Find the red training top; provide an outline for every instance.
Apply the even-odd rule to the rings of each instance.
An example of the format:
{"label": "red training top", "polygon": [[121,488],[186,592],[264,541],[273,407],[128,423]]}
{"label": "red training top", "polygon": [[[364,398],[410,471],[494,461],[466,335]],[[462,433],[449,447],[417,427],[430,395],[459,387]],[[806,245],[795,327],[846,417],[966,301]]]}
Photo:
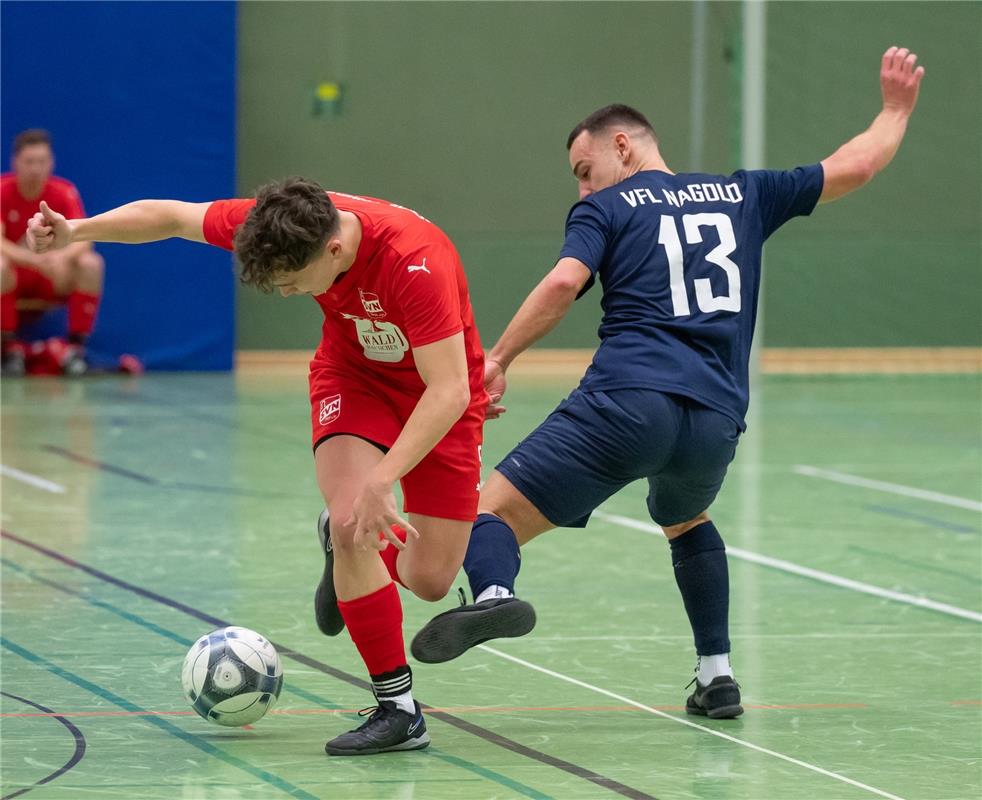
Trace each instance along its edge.
{"label": "red training top", "polygon": [[[327,291],[314,297],[324,312],[322,339],[311,367],[327,367],[351,376],[363,376],[383,392],[389,387],[418,396],[426,388],[416,368],[411,348],[423,346],[463,331],[472,402],[485,403],[484,358],[470,303],[466,278],[457,252],[449,238],[438,227],[410,209],[374,198],[327,192],[337,209],[354,213],[362,225],[362,235],[354,263]],[[234,232],[255,206],[255,199],[215,200],[206,211],[202,231],[207,242],[232,251]]]}
{"label": "red training top", "polygon": [[4,226],[4,237],[13,242],[20,242],[26,232],[28,222],[39,209],[41,200],[46,201],[50,208],[70,219],[82,218],[86,215],[77,189],[70,181],[52,175],[45,184],[40,195],[32,199],[25,199],[18,188],[16,174],[7,172],[0,177],[0,205]]}

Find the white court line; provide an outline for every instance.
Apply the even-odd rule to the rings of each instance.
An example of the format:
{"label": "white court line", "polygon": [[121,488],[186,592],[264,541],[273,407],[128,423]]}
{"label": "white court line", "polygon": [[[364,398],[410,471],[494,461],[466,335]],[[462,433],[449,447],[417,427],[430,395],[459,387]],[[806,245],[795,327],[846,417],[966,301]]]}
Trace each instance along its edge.
{"label": "white court line", "polygon": [[540,666],[497,650],[486,645],[478,645],[477,647],[497,656],[550,676],[598,693],[671,721],[726,740],[851,785],[891,800],[903,800],[897,796],[839,774],[732,736],[659,710],[616,693]]}
{"label": "white court line", "polygon": [[0,464],[0,473],[6,476],[43,490],[53,493],[64,494],[66,491],[65,487],[59,484],[29,473],[4,465]]}
{"label": "white court line", "polygon": [[[868,639],[943,638],[941,639],[964,638],[978,639],[980,633],[964,629],[959,631],[943,632],[921,632],[916,630],[889,632],[864,632],[860,631],[836,633],[747,633],[743,634],[730,632],[729,638],[735,640],[777,639],[781,640],[798,639],[849,639],[853,638]],[[692,641],[692,633],[688,634],[618,635],[568,636],[564,635],[548,636],[537,635],[533,638],[523,640],[526,644],[542,642],[564,642],[597,641],[625,642],[644,641],[656,642],[667,641]]]}
{"label": "white court line", "polygon": [[[855,591],[916,606],[982,623],[982,613],[908,594],[882,588],[836,575],[727,545],[725,550],[729,556],[794,574]],[[637,530],[662,536],[662,532],[659,526],[619,515],[596,511],[593,516],[606,521]]]}
{"label": "white court line", "polygon": [[890,493],[929,501],[970,510],[982,512],[982,503],[973,500],[897,484],[864,478],[844,473],[823,469],[808,465],[797,465],[792,469],[797,474]]}

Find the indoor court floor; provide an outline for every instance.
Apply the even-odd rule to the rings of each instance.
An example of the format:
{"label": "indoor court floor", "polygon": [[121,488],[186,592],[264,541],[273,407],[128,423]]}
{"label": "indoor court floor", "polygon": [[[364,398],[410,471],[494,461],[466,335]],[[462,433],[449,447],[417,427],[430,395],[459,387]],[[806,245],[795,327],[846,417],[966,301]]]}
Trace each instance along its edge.
{"label": "indoor court floor", "polygon": [[[4,381],[2,403],[2,797],[243,800],[285,797],[381,800],[627,798],[753,800],[974,800],[982,787],[982,465],[979,376],[764,376],[757,381],[751,425],[712,513],[730,549],[732,658],[747,712],[740,719],[715,721],[686,716],[682,708],[695,659],[665,542],[645,514],[643,483],[634,484],[605,503],[586,530],[556,530],[525,548],[518,592],[537,607],[539,626],[526,638],[491,643],[443,666],[413,663],[416,697],[427,706],[432,746],[426,751],[357,758],[328,758],[323,742],[358,723],[357,711],[373,703],[355,649],[346,635],[327,640],[315,629],[310,602],[322,568],[314,527],[321,505],[313,476],[305,376],[244,373]],[[227,623],[254,628],[277,644],[286,671],[278,708],[250,729],[221,729],[195,716],[182,698],[179,667],[195,638]],[[510,411],[485,429],[485,473],[576,381],[515,379],[506,400]],[[457,601],[426,604],[404,593],[406,643],[426,619]]]}

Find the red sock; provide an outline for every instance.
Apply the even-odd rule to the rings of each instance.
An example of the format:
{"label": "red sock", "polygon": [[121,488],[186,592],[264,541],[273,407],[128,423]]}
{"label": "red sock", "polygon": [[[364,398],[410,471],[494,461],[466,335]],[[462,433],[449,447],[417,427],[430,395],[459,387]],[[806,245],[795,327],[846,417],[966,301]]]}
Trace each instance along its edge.
{"label": "red sock", "polygon": [[83,292],[76,290],[69,295],[67,300],[68,316],[68,336],[86,336],[91,333],[99,305],[100,295]]}
{"label": "red sock", "polygon": [[397,587],[393,582],[368,595],[349,601],[338,601],[338,607],[350,633],[351,638],[372,676],[382,675],[407,666],[402,630],[403,612]]}
{"label": "red sock", "polygon": [[18,325],[18,312],[16,306],[16,291],[11,291],[0,293],[0,329],[4,333],[12,333],[16,332]]}
{"label": "red sock", "polygon": [[[385,549],[380,552],[381,557],[388,571],[391,578],[405,588],[405,584],[398,574],[396,562],[400,551],[393,545],[390,542]],[[392,525],[391,530],[399,539],[404,544],[407,538],[407,532],[397,525]]]}

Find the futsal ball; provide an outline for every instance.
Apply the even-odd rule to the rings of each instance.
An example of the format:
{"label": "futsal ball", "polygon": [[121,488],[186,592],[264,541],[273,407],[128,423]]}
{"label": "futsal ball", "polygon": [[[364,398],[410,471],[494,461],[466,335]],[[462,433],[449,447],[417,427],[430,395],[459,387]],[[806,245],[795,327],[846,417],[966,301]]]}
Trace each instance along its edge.
{"label": "futsal ball", "polygon": [[240,627],[226,627],[201,636],[191,648],[183,662],[182,681],[184,693],[195,712],[205,719],[220,725],[234,727],[246,725],[257,721],[276,703],[282,687],[283,676],[280,658],[272,644],[261,635],[249,629]]}

